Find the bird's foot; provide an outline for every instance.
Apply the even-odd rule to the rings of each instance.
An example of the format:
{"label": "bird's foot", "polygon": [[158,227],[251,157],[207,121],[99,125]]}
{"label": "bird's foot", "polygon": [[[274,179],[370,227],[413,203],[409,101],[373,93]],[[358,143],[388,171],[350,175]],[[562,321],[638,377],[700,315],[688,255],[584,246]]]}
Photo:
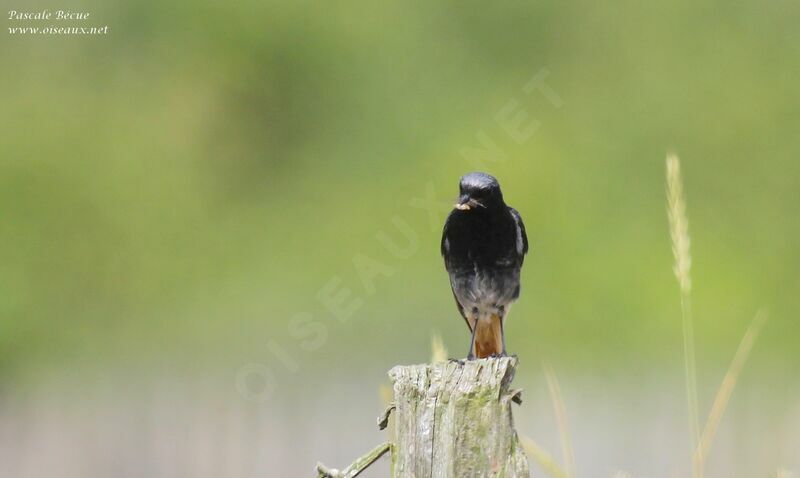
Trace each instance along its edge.
{"label": "bird's foot", "polygon": [[463,359],[448,358],[448,362],[452,363],[456,363],[462,366],[465,364],[465,360]]}

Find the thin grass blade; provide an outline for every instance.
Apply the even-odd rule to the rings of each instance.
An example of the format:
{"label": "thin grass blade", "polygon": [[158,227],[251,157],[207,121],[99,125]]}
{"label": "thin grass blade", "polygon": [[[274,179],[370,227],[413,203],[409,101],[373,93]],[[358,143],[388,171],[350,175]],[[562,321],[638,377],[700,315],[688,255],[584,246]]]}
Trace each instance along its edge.
{"label": "thin grass blade", "polygon": [[743,367],[748,358],[754,344],[768,317],[767,311],[763,309],[758,311],[744,335],[722,382],[718,390],[701,438],[693,457],[693,472],[702,474],[708,454],[729,401]]}

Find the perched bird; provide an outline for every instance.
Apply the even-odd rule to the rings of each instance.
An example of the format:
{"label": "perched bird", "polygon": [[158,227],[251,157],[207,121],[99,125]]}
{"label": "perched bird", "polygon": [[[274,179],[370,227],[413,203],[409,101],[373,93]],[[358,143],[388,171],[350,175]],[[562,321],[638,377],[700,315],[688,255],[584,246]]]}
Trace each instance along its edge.
{"label": "perched bird", "polygon": [[441,244],[441,251],[458,309],[468,325],[472,335],[468,359],[505,355],[504,322],[512,302],[520,296],[520,272],[528,246],[525,228],[519,213],[505,204],[498,181],[492,175],[473,171],[460,179],[460,197],[445,222]]}

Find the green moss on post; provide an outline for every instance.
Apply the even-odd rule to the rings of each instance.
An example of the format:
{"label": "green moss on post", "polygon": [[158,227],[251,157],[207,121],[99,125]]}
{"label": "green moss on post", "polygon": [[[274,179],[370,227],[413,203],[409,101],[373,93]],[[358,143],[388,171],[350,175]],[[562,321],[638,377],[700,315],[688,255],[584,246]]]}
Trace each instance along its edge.
{"label": "green moss on post", "polygon": [[515,356],[459,362],[450,361],[432,364],[394,367],[389,373],[393,385],[394,401],[378,419],[378,427],[383,430],[387,425],[390,413],[394,410],[396,423],[394,441],[376,447],[343,470],[330,469],[320,463],[317,467],[318,478],[353,478],[386,453],[392,451],[392,478],[524,478],[529,477],[528,463],[514,429],[510,402],[520,403],[520,391],[509,389],[517,364]]}
{"label": "green moss on post", "polygon": [[396,427],[393,478],[442,478],[495,477],[514,478],[529,477],[528,463],[520,445],[513,424],[511,402],[519,399],[518,392],[509,389],[517,364],[515,356],[460,362],[444,362],[433,364],[395,367],[388,373],[393,383]]}

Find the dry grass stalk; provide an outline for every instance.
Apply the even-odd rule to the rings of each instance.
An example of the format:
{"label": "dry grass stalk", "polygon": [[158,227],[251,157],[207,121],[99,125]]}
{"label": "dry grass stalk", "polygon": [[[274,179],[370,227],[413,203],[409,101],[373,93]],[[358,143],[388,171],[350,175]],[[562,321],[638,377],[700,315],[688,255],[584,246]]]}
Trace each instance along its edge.
{"label": "dry grass stalk", "polygon": [[732,393],[742,369],[757,338],[767,319],[768,313],[763,309],[758,311],[750,324],[741,341],[734,357],[718,390],[701,438],[693,457],[693,474],[701,476],[704,470],[705,461]]}
{"label": "dry grass stalk", "polygon": [[793,478],[794,474],[790,471],[782,467],[780,467],[776,472],[775,477],[778,478]]}
{"label": "dry grass stalk", "polygon": [[612,476],[612,478],[632,478],[632,475],[622,470],[617,470]]}
{"label": "dry grass stalk", "polygon": [[[670,227],[670,233],[675,264],[673,270],[680,286],[685,373],[688,409],[691,449],[693,453],[697,449],[700,438],[696,368],[693,321],[691,311],[691,263],[689,227],[683,190],[679,159],[675,154],[669,153],[666,160],[667,176],[667,209]],[[702,474],[693,474],[694,478],[702,478]]]}
{"label": "dry grass stalk", "polygon": [[545,365],[544,368],[548,386],[553,404],[559,433],[564,463],[564,470],[566,478],[572,478],[574,475],[574,453],[567,423],[566,410],[561,393],[560,386],[554,371],[549,365]]}
{"label": "dry grass stalk", "polygon": [[431,345],[432,349],[432,356],[431,363],[435,363],[442,362],[448,360],[448,353],[446,348],[441,337],[437,331],[432,334],[432,341]]}
{"label": "dry grass stalk", "polygon": [[535,460],[542,469],[554,478],[570,478],[567,474],[549,453],[531,439],[525,436],[521,436],[520,439],[523,448],[528,455]]}
{"label": "dry grass stalk", "polygon": [[672,241],[672,249],[675,260],[674,271],[682,292],[691,292],[691,278],[690,274],[691,264],[689,225],[686,210],[686,204],[684,196],[682,179],[679,158],[671,152],[667,157],[667,186],[668,214],[670,225],[670,234]]}

